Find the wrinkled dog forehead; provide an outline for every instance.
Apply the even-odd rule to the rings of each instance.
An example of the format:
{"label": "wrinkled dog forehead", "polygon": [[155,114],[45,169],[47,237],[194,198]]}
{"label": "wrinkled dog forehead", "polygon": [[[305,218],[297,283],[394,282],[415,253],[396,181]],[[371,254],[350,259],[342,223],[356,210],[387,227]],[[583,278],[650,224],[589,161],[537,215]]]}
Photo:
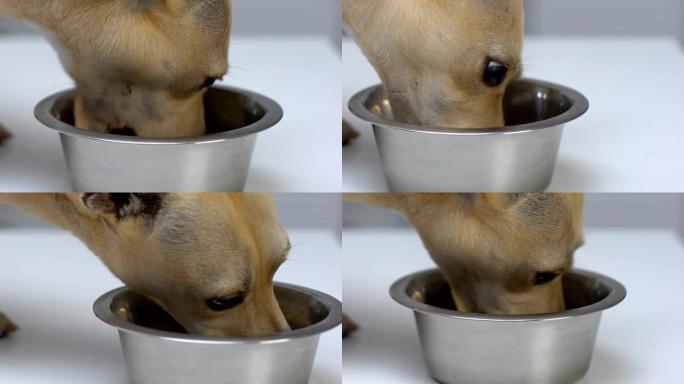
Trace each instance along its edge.
{"label": "wrinkled dog forehead", "polygon": [[[369,43],[370,46],[377,46],[370,56],[385,57],[401,54],[403,59],[412,62],[417,55],[423,62],[419,65],[436,65],[435,61],[456,62],[463,67],[463,55],[485,54],[494,55],[513,64],[517,61],[522,45],[524,22],[524,14],[520,0],[434,0],[410,2],[395,1],[387,2],[381,14],[389,21],[381,25],[371,24],[367,27],[366,34],[372,33],[375,40],[383,44]],[[382,65],[388,66],[391,62],[386,62]]]}
{"label": "wrinkled dog forehead", "polygon": [[529,194],[517,208],[517,212],[519,213],[526,224],[542,229],[556,231],[577,240],[581,240],[583,233],[582,225],[583,215],[583,205],[580,197],[571,195],[547,193]]}
{"label": "wrinkled dog forehead", "polygon": [[571,212],[566,201],[561,196],[552,194],[544,194],[540,193],[527,195],[516,208],[517,213],[519,213],[522,219],[528,224],[551,228],[564,223],[569,224]]}
{"label": "wrinkled dog forehead", "polygon": [[[115,74],[106,76],[112,78],[117,74],[130,76],[147,71],[152,67],[158,70],[160,65],[168,71],[189,62],[196,66],[202,63],[209,72],[223,72],[227,55],[226,51],[231,25],[231,9],[229,0],[173,0],[164,2],[140,0],[113,2],[109,7],[92,7],[65,14],[64,19],[53,28],[44,27],[50,39],[56,47],[67,70],[91,65],[100,67],[106,66],[109,71],[117,70]],[[109,23],[109,19],[117,19],[118,23]],[[155,74],[146,72],[146,77]],[[150,46],[149,41],[156,42]]]}
{"label": "wrinkled dog forehead", "polygon": [[259,196],[223,193],[209,194],[166,194],[162,209],[158,212],[154,225],[154,236],[164,245],[178,252],[202,253],[206,257],[219,254],[226,258],[235,256],[244,258],[259,256],[270,259],[287,249],[289,242],[287,234],[278,223],[274,207],[265,203],[267,199]]}
{"label": "wrinkled dog forehead", "polygon": [[154,230],[157,238],[165,244],[189,252],[199,252],[219,248],[224,249],[228,247],[244,254],[248,254],[249,246],[249,234],[242,216],[228,200],[212,201],[209,195],[196,196],[192,194],[167,195],[162,209],[160,209],[155,219]]}

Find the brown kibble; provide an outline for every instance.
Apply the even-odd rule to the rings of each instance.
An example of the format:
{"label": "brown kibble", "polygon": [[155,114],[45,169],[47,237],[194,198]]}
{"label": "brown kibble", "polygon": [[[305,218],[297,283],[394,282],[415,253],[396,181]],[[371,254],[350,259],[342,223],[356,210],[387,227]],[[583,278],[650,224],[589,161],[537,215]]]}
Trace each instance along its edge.
{"label": "brown kibble", "polygon": [[0,314],[0,338],[8,336],[11,333],[15,332],[19,329],[18,326],[11,321],[5,316],[1,313]]}
{"label": "brown kibble", "polygon": [[353,129],[350,125],[343,121],[343,133],[342,142],[343,146],[345,146],[349,144],[352,140],[358,138],[360,135],[357,131]]}
{"label": "brown kibble", "polygon": [[352,333],[358,330],[359,330],[359,326],[351,320],[345,315],[343,315],[343,338],[347,337]]}
{"label": "brown kibble", "polygon": [[1,143],[6,140],[10,139],[13,135],[0,124],[0,143]]}

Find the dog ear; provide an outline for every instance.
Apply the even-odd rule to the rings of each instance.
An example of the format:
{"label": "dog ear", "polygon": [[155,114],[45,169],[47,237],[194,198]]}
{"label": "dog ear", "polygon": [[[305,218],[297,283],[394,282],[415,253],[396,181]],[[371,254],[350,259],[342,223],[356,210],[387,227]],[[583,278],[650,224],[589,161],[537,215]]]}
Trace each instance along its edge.
{"label": "dog ear", "polygon": [[164,194],[146,193],[82,193],[81,200],[86,208],[97,213],[104,215],[113,215],[118,219],[123,219],[133,217],[145,216],[149,217],[157,214],[161,208]]}
{"label": "dog ear", "polygon": [[83,193],[81,196],[81,200],[85,207],[93,211],[103,214],[113,214],[119,211],[119,202],[123,201],[121,194],[105,193]]}

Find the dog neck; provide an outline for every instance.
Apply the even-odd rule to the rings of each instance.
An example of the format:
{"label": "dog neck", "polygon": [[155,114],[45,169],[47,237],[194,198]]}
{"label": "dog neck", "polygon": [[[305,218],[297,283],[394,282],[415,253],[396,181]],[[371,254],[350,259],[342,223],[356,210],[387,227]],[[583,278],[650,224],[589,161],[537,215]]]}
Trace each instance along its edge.
{"label": "dog neck", "polygon": [[18,194],[0,194],[0,204],[5,204],[13,206],[58,227],[68,230],[78,235],[88,223],[87,221],[92,219],[87,217],[83,211],[78,209],[73,203],[73,199],[77,198],[76,194],[40,193],[20,193]]}
{"label": "dog neck", "polygon": [[50,25],[52,20],[60,17],[61,11],[64,7],[64,0],[53,0],[49,1],[37,0],[0,0],[0,16],[7,17],[39,24]]}
{"label": "dog neck", "polygon": [[28,194],[0,194],[0,204],[7,204],[15,207],[46,222],[66,230],[70,232],[81,240],[110,268],[116,265],[116,260],[109,256],[108,248],[111,243],[107,238],[113,232],[107,230],[105,221],[95,216],[80,203],[80,194],[74,193],[63,194],[59,193],[30,193]]}

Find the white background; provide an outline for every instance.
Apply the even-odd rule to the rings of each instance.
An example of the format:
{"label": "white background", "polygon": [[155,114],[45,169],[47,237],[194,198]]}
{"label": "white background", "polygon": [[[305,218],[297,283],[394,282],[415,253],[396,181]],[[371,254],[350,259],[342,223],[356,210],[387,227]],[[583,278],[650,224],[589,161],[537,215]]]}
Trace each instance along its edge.
{"label": "white background", "polygon": [[525,0],[527,15],[527,29],[530,33],[553,34],[594,34],[633,35],[640,34],[677,36],[684,31],[684,3],[680,0],[651,0],[647,1],[639,0],[575,0],[571,1],[561,0]]}

